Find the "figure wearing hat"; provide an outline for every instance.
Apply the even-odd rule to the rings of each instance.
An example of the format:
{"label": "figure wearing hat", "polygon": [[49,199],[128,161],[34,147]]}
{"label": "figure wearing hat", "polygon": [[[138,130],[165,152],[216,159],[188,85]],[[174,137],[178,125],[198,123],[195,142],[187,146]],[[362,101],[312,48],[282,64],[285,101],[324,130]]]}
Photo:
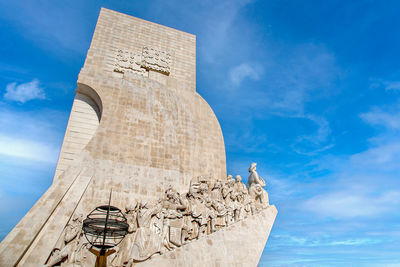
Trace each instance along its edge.
{"label": "figure wearing hat", "polygon": [[269,205],[268,193],[262,188],[266,186],[266,184],[263,178],[259,177],[258,172],[257,174],[256,167],[257,163],[252,163],[248,170],[250,174],[248,179],[248,183],[247,186],[249,191],[250,197],[253,201],[251,208],[253,214],[257,211],[261,210],[259,209],[267,208]]}

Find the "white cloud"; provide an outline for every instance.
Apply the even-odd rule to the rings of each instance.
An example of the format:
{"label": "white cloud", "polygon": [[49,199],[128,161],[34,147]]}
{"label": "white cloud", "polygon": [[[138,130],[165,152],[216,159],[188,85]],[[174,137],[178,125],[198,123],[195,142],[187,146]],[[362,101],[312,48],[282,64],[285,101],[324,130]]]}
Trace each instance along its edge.
{"label": "white cloud", "polygon": [[387,111],[383,111],[382,109],[376,108],[369,112],[361,114],[360,117],[366,122],[372,125],[380,125],[385,127],[389,129],[398,130],[400,130],[400,110],[398,106],[395,110]]}
{"label": "white cloud", "polygon": [[253,80],[259,80],[263,70],[262,66],[256,63],[255,64],[249,63],[243,63],[233,68],[232,68],[229,73],[229,77],[231,82],[234,86],[240,86],[243,80],[248,79],[246,78]]}
{"label": "white cloud", "polygon": [[341,191],[318,195],[307,200],[300,206],[304,209],[324,217],[339,219],[349,219],[357,217],[377,217],[383,213],[390,212],[397,208],[400,203],[400,191],[388,191],[379,195],[374,193],[358,192],[350,190],[352,191]]}
{"label": "white cloud", "polygon": [[297,117],[307,119],[313,122],[317,126],[317,130],[310,134],[304,135],[299,136],[296,141],[292,146],[292,148],[295,152],[299,154],[311,156],[316,154],[327,150],[335,146],[333,143],[326,144],[329,137],[331,133],[331,129],[328,121],[323,117],[318,116],[309,114],[302,115],[298,115]]}
{"label": "white cloud", "polygon": [[[236,0],[230,1],[201,1],[194,4],[190,2],[180,5],[178,10],[174,7],[175,1],[159,1],[156,9],[162,17],[166,10],[177,13],[177,17],[186,18],[190,13],[190,20],[194,21],[193,26],[199,37],[198,41],[199,61],[199,70],[204,69],[206,82],[220,89],[212,92],[214,99],[220,98],[216,111],[219,116],[229,113],[226,117],[237,118],[233,113],[241,114],[248,113],[248,122],[254,117],[262,119],[277,115],[283,118],[291,118],[308,119],[316,124],[315,133],[309,133],[308,129],[301,140],[293,140],[294,143],[302,143],[295,148],[302,154],[310,153],[315,154],[328,149],[333,146],[329,137],[331,133],[328,121],[323,118],[322,112],[307,110],[307,104],[336,93],[340,90],[336,85],[343,73],[337,64],[335,54],[320,43],[312,42],[277,46],[277,40],[268,35],[266,27],[260,27],[252,20],[247,18],[244,11],[252,6],[254,1],[248,0]],[[218,73],[224,68],[228,70],[226,83],[222,83]],[[246,82],[252,80],[260,81],[251,86],[245,86]]]}
{"label": "white cloud", "polygon": [[[285,53],[270,49],[267,58],[263,58],[263,65],[259,66],[246,62],[233,68],[230,72],[230,85],[243,85],[241,90],[230,91],[230,97],[235,100],[235,111],[242,113],[247,111],[250,105],[252,111],[249,116],[263,119],[273,116],[295,119],[302,121],[308,120],[313,123],[305,122],[311,126],[304,128],[304,132],[298,132],[299,137],[292,140],[291,148],[297,153],[305,155],[315,155],[333,147],[334,145],[329,121],[323,115],[323,111],[317,113],[307,108],[308,104],[326,98],[335,94],[340,90],[340,81],[343,71],[337,66],[335,55],[322,45],[314,43],[307,43],[285,48]],[[243,81],[247,79],[261,80],[256,86],[245,87]],[[229,113],[233,108],[226,108]],[[237,102],[237,98],[242,100]]]}
{"label": "white cloud", "polygon": [[280,245],[289,245],[313,247],[330,246],[359,246],[380,243],[381,240],[370,238],[355,238],[341,239],[321,238],[304,236],[300,237],[286,234],[275,234],[271,236],[274,240],[275,239],[279,240]]}
{"label": "white cloud", "polygon": [[8,100],[17,101],[23,103],[24,103],[30,100],[37,99],[45,99],[45,94],[43,88],[40,87],[40,83],[39,80],[35,79],[30,82],[24,83],[17,85],[17,83],[16,82],[10,83],[6,86],[6,93],[4,94],[4,98]]}
{"label": "white cloud", "polygon": [[383,89],[387,91],[389,91],[394,90],[392,91],[400,90],[400,81],[394,81],[372,78],[371,77],[369,87],[372,89]]}
{"label": "white cloud", "polygon": [[381,126],[379,135],[377,135],[369,140],[374,145],[363,152],[352,155],[350,160],[360,168],[367,168],[375,170],[386,171],[384,172],[396,170],[399,171],[400,169],[398,162],[400,162],[400,141],[398,137],[398,134],[400,130],[400,105],[398,104],[393,106],[385,107],[385,109],[375,107],[369,112],[361,114],[360,116],[364,121],[372,126]]}
{"label": "white cloud", "polygon": [[400,129],[400,125],[399,121],[400,111],[399,105],[383,108],[374,108],[369,112],[361,114],[360,117],[367,123],[373,126],[382,126],[381,131],[378,135],[371,139],[370,147],[360,152],[345,156],[331,156],[327,158],[321,158],[317,164],[320,172],[323,169],[331,171],[331,175],[327,176],[324,185],[316,184],[314,190],[318,189],[318,193],[304,201],[300,206],[303,209],[318,215],[324,218],[331,218],[343,220],[348,220],[356,218],[378,218],[384,215],[396,214],[399,212],[400,196],[400,184],[398,180],[398,174],[400,170],[400,141],[398,137],[398,132]]}
{"label": "white cloud", "polygon": [[327,171],[332,173],[328,176],[324,177],[324,184],[319,180],[309,185],[310,192],[315,194],[300,204],[300,209],[316,214],[324,218],[331,218],[341,220],[352,220],[356,218],[379,218],[385,215],[397,214],[399,212],[400,196],[400,185],[398,181],[398,176],[400,157],[400,142],[390,141],[386,144],[377,144],[372,147],[361,152],[347,156],[330,156],[325,158],[321,158],[317,164],[316,172]]}
{"label": "white cloud", "polygon": [[340,245],[350,246],[367,245],[379,243],[382,241],[370,238],[358,238],[356,239],[348,239],[336,241],[333,241],[326,244],[326,245],[333,246],[342,246]]}
{"label": "white cloud", "polygon": [[202,53],[202,57],[209,62],[214,62],[218,59],[218,55],[226,53],[227,49],[237,51],[238,45],[233,48],[231,42],[232,31],[239,32],[231,26],[238,17],[240,10],[252,2],[252,0],[229,0],[227,1],[212,1],[207,4],[211,4],[212,8],[207,7],[199,18],[199,22],[202,26],[201,30],[204,41],[208,45],[199,47]]}
{"label": "white cloud", "polygon": [[229,59],[241,59],[246,58],[247,51],[252,51],[256,44],[255,38],[243,38],[243,34],[249,34],[255,31],[256,24],[247,19],[246,13],[241,11],[256,1],[252,0],[224,0],[214,1],[210,0],[194,1],[186,1],[172,0],[166,1],[160,0],[156,0],[151,6],[154,19],[161,24],[171,26],[189,32],[194,33],[198,36],[197,41],[198,61],[208,63],[208,67],[215,68],[220,73],[220,64],[230,67],[231,63],[226,61],[227,55]]}
{"label": "white cloud", "polygon": [[400,90],[400,82],[398,81],[389,81],[391,82],[387,81],[389,82],[385,82],[386,87],[384,88],[387,90]]}
{"label": "white cloud", "polygon": [[[85,53],[90,41],[90,37],[93,30],[92,25],[93,14],[96,18],[100,6],[96,5],[87,6],[87,3],[79,2],[75,2],[75,4],[61,2],[55,3],[51,1],[41,3],[40,5],[28,1],[24,2],[16,1],[0,1],[0,10],[2,10],[2,19],[18,33],[36,43],[48,53],[56,50],[58,57],[63,50]],[[69,54],[69,61],[71,59]]]}
{"label": "white cloud", "polygon": [[57,157],[62,137],[62,133],[61,131],[65,124],[60,122],[65,119],[65,115],[53,110],[47,111],[42,111],[38,110],[33,113],[29,112],[17,112],[0,109],[0,125],[4,125],[7,127],[0,127],[0,155],[11,157],[18,161],[21,159],[25,159],[50,163],[54,163],[57,161]]}
{"label": "white cloud", "polygon": [[288,114],[304,114],[304,107],[306,103],[313,101],[319,98],[329,96],[334,93],[338,88],[332,88],[335,83],[341,76],[341,69],[337,66],[335,55],[323,46],[315,43],[304,43],[288,50],[286,55],[281,58],[271,59],[274,63],[267,71],[269,75],[270,85],[268,98],[271,99],[270,109]]}
{"label": "white cloud", "polygon": [[354,154],[350,157],[350,163],[357,167],[357,169],[361,169],[370,170],[370,172],[385,172],[393,170],[400,170],[399,161],[400,163],[400,142],[393,141],[386,144],[379,145],[366,150],[360,153]]}
{"label": "white cloud", "polygon": [[22,158],[38,161],[53,163],[57,162],[57,157],[59,148],[53,145],[49,144],[45,142],[39,142],[27,139],[21,139],[10,136],[4,135],[0,133],[0,154],[13,157]]}

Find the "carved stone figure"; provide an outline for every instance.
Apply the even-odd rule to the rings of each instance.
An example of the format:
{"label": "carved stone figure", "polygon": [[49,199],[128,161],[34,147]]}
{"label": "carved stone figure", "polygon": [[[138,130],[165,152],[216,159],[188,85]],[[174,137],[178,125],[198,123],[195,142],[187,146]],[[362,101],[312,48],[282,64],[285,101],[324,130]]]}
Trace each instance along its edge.
{"label": "carved stone figure", "polygon": [[215,211],[215,218],[213,218],[211,222],[212,228],[216,230],[225,226],[226,224],[226,219],[227,211],[228,211],[225,205],[222,193],[222,182],[218,179],[215,183],[213,188],[210,194],[210,197],[212,202],[212,206]]}
{"label": "carved stone figure", "polygon": [[170,187],[165,191],[165,195],[162,206],[163,206],[164,219],[163,240],[164,245],[169,251],[175,246],[181,246],[185,241],[189,227],[186,222],[183,216],[188,207],[188,201],[182,198],[179,193]]}
{"label": "carved stone figure", "polygon": [[234,186],[236,199],[237,207],[235,215],[235,221],[241,220],[245,217],[246,207],[247,205],[248,207],[250,203],[248,195],[248,191],[246,186],[242,181],[241,183],[242,178],[240,175],[236,175],[236,181]]}
{"label": "carved stone figure", "polygon": [[160,252],[161,248],[161,242],[160,237],[151,226],[151,220],[153,216],[161,212],[162,207],[160,202],[151,206],[145,202],[141,206],[138,212],[137,218],[138,226],[136,233],[134,242],[129,253],[131,258],[128,262],[127,266],[131,266],[134,261],[143,261],[147,259],[154,254]]}
{"label": "carved stone figure", "polygon": [[237,208],[235,201],[236,196],[235,195],[234,184],[235,186],[235,181],[232,176],[233,175],[228,175],[227,180],[222,190],[223,196],[227,209],[226,220],[226,224],[227,226],[231,225],[234,221],[234,215],[235,211]]}
{"label": "carved stone figure", "polygon": [[191,180],[191,186],[187,195],[190,205],[190,211],[192,218],[192,224],[191,235],[190,239],[198,238],[213,231],[211,223],[211,219],[215,217],[215,215],[211,206],[211,202],[209,196],[210,178],[206,177],[198,177]]}
{"label": "carved stone figure", "polygon": [[245,195],[249,194],[245,184],[242,181],[242,177],[240,175],[236,175],[235,189],[236,193],[237,201],[242,202],[243,202]]}
{"label": "carved stone figure", "polygon": [[77,261],[78,259],[73,259],[73,253],[79,253],[81,248],[83,244],[79,244],[82,236],[82,228],[83,214],[77,214],[72,216],[73,217],[70,223],[66,227],[64,233],[63,248],[54,248],[52,252],[50,257],[44,267],[51,267],[62,262],[67,260],[71,263],[73,260]]}
{"label": "carved stone figure", "polygon": [[267,192],[262,188],[266,186],[266,185],[265,181],[260,177],[259,176],[256,170],[256,163],[252,163],[248,171],[249,171],[250,175],[249,175],[247,187],[248,187],[249,194],[251,198],[253,201],[251,208],[253,214],[259,210],[265,208],[269,206],[268,196]]}
{"label": "carved stone figure", "polygon": [[128,234],[124,239],[119,246],[115,247],[114,246],[115,253],[108,257],[109,261],[111,262],[112,266],[121,266],[123,259],[127,258],[129,257],[128,252],[129,254],[129,250],[126,248],[130,248],[133,244],[135,235],[134,234],[138,228],[137,215],[140,204],[136,203],[133,205],[130,204],[125,207],[125,216],[127,220],[127,222],[129,226],[128,230]]}
{"label": "carved stone figure", "polygon": [[139,203],[137,203],[133,206],[131,206],[129,205],[125,207],[125,215],[127,219],[127,222],[129,226],[128,231],[128,233],[132,233],[136,231],[138,226],[137,223],[137,214],[139,206]]}

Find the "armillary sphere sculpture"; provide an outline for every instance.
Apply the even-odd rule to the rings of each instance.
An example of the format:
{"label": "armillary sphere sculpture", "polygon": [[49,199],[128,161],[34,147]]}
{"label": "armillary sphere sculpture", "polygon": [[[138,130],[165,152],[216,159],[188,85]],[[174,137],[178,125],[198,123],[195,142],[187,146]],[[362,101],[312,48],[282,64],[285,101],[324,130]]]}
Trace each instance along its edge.
{"label": "armillary sphere sculpture", "polygon": [[[123,239],[128,232],[128,227],[127,220],[121,210],[116,207],[110,205],[111,197],[111,192],[110,195],[109,204],[97,207],[91,212],[83,222],[83,231],[87,240],[93,246],[88,250],[97,256],[95,267],[107,267],[107,257],[116,252],[112,248],[118,245]],[[100,249],[96,251],[93,247]]]}

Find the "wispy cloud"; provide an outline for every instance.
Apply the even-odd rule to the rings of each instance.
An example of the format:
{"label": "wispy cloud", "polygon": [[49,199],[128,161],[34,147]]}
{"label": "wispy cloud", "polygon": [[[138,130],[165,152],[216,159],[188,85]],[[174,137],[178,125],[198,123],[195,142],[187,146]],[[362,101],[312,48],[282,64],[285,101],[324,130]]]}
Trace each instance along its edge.
{"label": "wispy cloud", "polygon": [[292,146],[294,151],[300,154],[311,156],[316,154],[327,150],[335,146],[333,143],[327,143],[329,137],[331,133],[331,129],[328,121],[323,117],[315,115],[307,114],[302,114],[298,116],[301,118],[307,119],[313,122],[317,127],[316,131],[314,131],[310,134],[301,135],[296,138],[296,142]]}
{"label": "wispy cloud", "polygon": [[[84,53],[84,49],[88,47],[92,30],[89,25],[90,22],[88,18],[92,17],[94,22],[95,15],[97,16],[99,8],[94,5],[89,6],[86,2],[76,1],[54,3],[50,1],[43,1],[40,5],[32,3],[28,1],[22,1],[20,2],[0,2],[0,13],[3,20],[7,21],[7,25],[12,25],[16,32],[18,32],[23,36],[33,42],[40,45],[46,52],[51,51],[57,51],[56,55],[59,56],[65,51],[70,51]],[[46,15],[44,15],[43,10],[47,10]],[[85,21],[88,23],[81,23]]]}
{"label": "wispy cloud", "polygon": [[268,139],[265,134],[262,134],[255,136],[252,134],[251,129],[242,129],[244,130],[233,133],[227,133],[225,137],[225,142],[229,144],[233,152],[234,151],[243,152],[248,153],[265,152],[266,148],[265,145]]}
{"label": "wispy cloud", "polygon": [[273,236],[273,238],[278,240],[281,245],[285,244],[288,245],[295,245],[305,247],[338,246],[361,246],[379,243],[382,241],[371,238],[358,238],[338,239],[334,239],[325,237],[325,238],[321,237],[311,238],[303,236],[302,237],[285,234],[278,234]]}
{"label": "wispy cloud", "polygon": [[[246,112],[247,120],[240,123],[240,127],[252,129],[251,120],[269,120],[273,118],[283,121],[290,121],[296,124],[305,126],[296,128],[296,137],[290,141],[289,149],[299,154],[313,156],[334,147],[334,139],[330,137],[332,132],[329,121],[325,116],[325,111],[319,104],[319,109],[309,109],[310,106],[316,107],[316,102],[325,100],[339,93],[340,89],[340,82],[343,72],[336,62],[335,55],[321,44],[315,43],[307,43],[285,48],[285,52],[271,49],[262,62],[268,62],[262,65],[252,64],[248,62],[233,67],[230,71],[230,83],[221,92],[223,98],[224,112],[229,112],[226,117],[232,116],[232,113],[237,113],[239,118]],[[251,79],[258,80],[256,84],[249,85],[245,82]],[[265,133],[265,140],[269,140],[269,134]],[[236,90],[231,90],[231,85],[236,85]],[[243,145],[250,147],[250,142]],[[234,115],[235,122],[239,122]]]}
{"label": "wispy cloud", "polygon": [[392,91],[391,90],[395,91],[400,90],[400,81],[396,80],[389,80],[375,79],[371,79],[370,88],[382,88],[388,91]]}
{"label": "wispy cloud", "polygon": [[303,209],[319,215],[325,217],[339,219],[349,219],[357,217],[379,217],[382,213],[391,212],[396,209],[400,203],[400,191],[389,191],[378,195],[372,192],[368,194],[363,192],[352,191],[343,191],[321,194],[309,199],[302,204]]}
{"label": "wispy cloud", "polygon": [[400,163],[400,140],[392,141],[385,140],[386,144],[377,145],[370,148],[362,152],[354,154],[350,157],[350,164],[354,165],[357,170],[363,169],[365,170],[369,169],[374,173],[379,172],[383,173],[395,170],[400,170],[399,161]]}
{"label": "wispy cloud", "polygon": [[246,79],[255,80],[259,80],[261,75],[262,75],[263,69],[261,65],[257,63],[243,63],[233,68],[232,67],[229,73],[229,77],[231,82],[234,86],[240,86],[241,83]]}
{"label": "wispy cloud", "polygon": [[[16,110],[12,106],[0,103],[0,201],[0,211],[5,212],[8,216],[3,216],[0,228],[0,240],[4,237],[27,211],[31,208],[34,203],[51,183],[62,139],[62,134],[66,124],[67,114],[53,109],[43,109],[37,108],[33,111],[26,111]],[[9,208],[11,202],[13,209]]]}
{"label": "wispy cloud", "polygon": [[342,219],[350,219],[360,217],[377,218],[383,214],[391,214],[399,212],[400,196],[400,190],[395,188],[400,188],[397,174],[400,170],[400,141],[398,137],[398,133],[400,129],[399,119],[400,111],[400,106],[398,104],[382,108],[372,107],[371,111],[360,114],[360,118],[365,122],[373,127],[379,126],[380,131],[372,138],[368,148],[360,152],[351,154],[346,156],[338,156],[331,158],[321,158],[320,161],[325,168],[330,170],[332,174],[328,176],[330,179],[328,189],[320,186],[321,192],[304,201],[301,207],[313,213],[327,218]]}
{"label": "wispy cloud", "polygon": [[374,107],[371,111],[364,113],[363,113],[359,116],[366,122],[372,125],[380,125],[385,127],[389,129],[398,130],[400,130],[400,105],[398,106],[394,106],[396,107],[390,109],[390,111],[385,111],[381,109],[383,108]]}
{"label": "wispy cloud", "polygon": [[[207,7],[204,11],[204,13],[201,19],[203,26],[201,30],[204,41],[208,46],[201,46],[200,49],[202,55],[207,62],[216,62],[219,56],[220,55],[226,53],[226,49],[228,48],[232,49],[230,42],[231,38],[229,33],[232,33],[232,25],[239,15],[240,10],[253,1],[251,0],[235,0],[231,1],[227,1],[209,2],[213,8]],[[239,47],[235,47],[233,50],[237,49]]]}
{"label": "wispy cloud", "polygon": [[[292,142],[296,151],[302,154],[314,155],[333,147],[329,122],[324,116],[323,110],[312,110],[307,107],[338,92],[340,88],[336,85],[344,73],[337,63],[335,53],[322,43],[314,41],[306,41],[298,43],[287,44],[275,39],[269,32],[268,25],[262,27],[253,20],[248,18],[246,14],[257,2],[246,0],[236,0],[234,1],[205,1],[193,3],[189,2],[182,5],[176,10],[177,1],[158,2],[156,9],[161,17],[166,13],[165,8],[177,15],[176,17],[190,18],[193,23],[198,45],[199,79],[202,87],[216,87],[214,91],[206,91],[207,96],[201,92],[216,110],[217,115],[224,117],[225,122],[231,118],[247,117],[246,121],[240,121],[240,128],[251,128],[251,120],[256,119],[265,119],[273,116],[301,121],[308,120],[314,125],[309,128],[304,128],[304,132],[298,133],[299,138],[293,138]],[[240,134],[245,138],[247,133],[235,134],[235,138],[240,138]],[[246,142],[242,145],[251,148],[251,144]],[[266,132],[264,141],[268,140],[269,136]],[[221,75],[227,78],[224,82]],[[213,105],[213,100],[219,104]],[[315,132],[311,133],[311,127]]]}
{"label": "wispy cloud", "polygon": [[330,174],[324,177],[324,183],[317,179],[314,183],[308,185],[307,191],[312,195],[300,203],[299,208],[318,216],[322,219],[331,219],[343,221],[347,221],[355,219],[377,219],[383,216],[391,216],[399,212],[400,196],[400,185],[397,178],[397,173],[400,169],[398,165],[400,158],[400,143],[391,143],[383,145],[376,145],[362,152],[346,156],[338,156],[331,158],[320,158],[325,170],[329,170]]}
{"label": "wispy cloud", "polygon": [[394,81],[390,82],[386,82],[386,90],[400,90],[400,82],[398,81]]}
{"label": "wispy cloud", "polygon": [[351,160],[352,162],[361,168],[366,168],[388,172],[395,170],[400,171],[400,167],[398,163],[400,160],[400,141],[399,137],[400,129],[400,104],[398,103],[391,106],[387,106],[383,108],[374,107],[368,112],[360,114],[361,119],[373,127],[375,127],[380,130],[378,134],[370,138],[371,146],[368,150],[352,155]]}
{"label": "wispy cloud", "polygon": [[34,141],[27,139],[16,139],[15,137],[3,135],[0,132],[0,154],[13,157],[21,158],[38,161],[53,163],[57,161],[57,159],[59,148],[46,142],[40,142]]}
{"label": "wispy cloud", "polygon": [[0,129],[0,155],[23,159],[53,163],[57,162],[57,156],[61,142],[62,136],[62,125],[66,124],[61,122],[60,118],[65,119],[65,114],[52,110],[45,111],[37,110],[34,112],[26,112],[8,111],[0,108],[0,125],[6,125],[8,126]]}
{"label": "wispy cloud", "polygon": [[334,54],[322,45],[315,43],[304,43],[288,49],[286,55],[280,55],[276,58],[272,58],[276,64],[271,64],[270,68],[265,71],[269,74],[270,86],[269,90],[271,102],[270,108],[274,110],[286,113],[305,114],[304,108],[307,103],[329,96],[336,92],[332,89],[339,90],[338,88],[333,88],[336,82],[340,79],[342,71],[336,63],[336,59]]}
{"label": "wispy cloud", "polygon": [[45,93],[42,87],[40,87],[40,83],[38,79],[35,79],[30,82],[19,84],[15,83],[17,82],[9,83],[6,87],[6,91],[4,95],[4,98],[8,100],[15,101],[22,103],[24,103],[31,100],[38,99],[45,99]]}
{"label": "wispy cloud", "polygon": [[344,240],[334,241],[327,243],[327,245],[334,246],[342,246],[340,245],[348,246],[352,246],[367,245],[380,243],[380,241],[375,239],[369,238],[359,238],[355,239],[348,239]]}

